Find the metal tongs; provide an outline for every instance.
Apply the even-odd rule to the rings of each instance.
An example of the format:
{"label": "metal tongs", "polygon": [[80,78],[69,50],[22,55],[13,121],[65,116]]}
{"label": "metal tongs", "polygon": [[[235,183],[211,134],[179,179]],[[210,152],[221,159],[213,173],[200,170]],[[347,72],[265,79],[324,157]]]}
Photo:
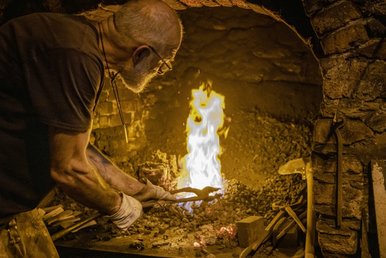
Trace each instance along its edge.
{"label": "metal tongs", "polygon": [[212,195],[211,194],[221,189],[219,188],[214,187],[208,186],[201,189],[199,189],[190,187],[186,187],[179,189],[171,191],[170,192],[171,194],[184,193],[192,193],[196,195],[194,196],[176,199],[174,200],[155,200],[143,202],[142,205],[144,207],[151,207],[155,205],[156,204],[160,204],[166,202],[180,203],[184,202],[199,201],[212,201],[220,197],[222,194],[219,193]]}

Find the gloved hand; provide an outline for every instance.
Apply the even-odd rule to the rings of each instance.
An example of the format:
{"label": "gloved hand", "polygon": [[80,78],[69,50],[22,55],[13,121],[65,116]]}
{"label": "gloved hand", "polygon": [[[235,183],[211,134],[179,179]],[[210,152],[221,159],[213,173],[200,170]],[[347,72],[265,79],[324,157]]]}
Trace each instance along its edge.
{"label": "gloved hand", "polygon": [[163,189],[162,187],[154,185],[148,180],[146,180],[146,182],[145,186],[140,192],[133,196],[133,197],[142,202],[144,201],[151,200],[176,200],[176,197],[169,192]]}
{"label": "gloved hand", "polygon": [[143,212],[142,210],[142,206],[140,202],[134,198],[125,194],[121,193],[122,199],[121,205],[119,209],[116,213],[112,215],[106,216],[105,217],[111,220],[118,228],[126,230],[141,216]]}

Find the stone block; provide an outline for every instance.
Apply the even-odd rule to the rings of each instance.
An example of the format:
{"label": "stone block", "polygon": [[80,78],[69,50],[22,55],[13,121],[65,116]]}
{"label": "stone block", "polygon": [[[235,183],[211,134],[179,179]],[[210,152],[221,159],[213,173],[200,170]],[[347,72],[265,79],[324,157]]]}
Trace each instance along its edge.
{"label": "stone block", "polygon": [[190,7],[202,7],[202,5],[200,1],[198,0],[178,0],[181,2],[186,5]]}
{"label": "stone block", "polygon": [[362,174],[364,171],[364,167],[363,165],[357,157],[349,156],[345,156],[343,159],[343,170],[348,172],[352,174]]}
{"label": "stone block", "polygon": [[355,93],[355,97],[361,100],[370,101],[374,100],[378,98],[386,98],[386,62],[380,60],[373,63],[369,64],[363,77],[356,92]]}
{"label": "stone block", "polygon": [[180,2],[176,0],[162,0],[166,3],[172,8],[176,10],[185,10],[187,7]]}
{"label": "stone block", "polygon": [[[354,218],[361,219],[361,212],[363,201],[364,203],[365,194],[363,189],[357,189],[348,184],[347,179],[343,186],[343,204],[342,211],[343,217],[348,218]],[[329,216],[335,216],[336,190],[336,185],[316,182],[314,188],[315,203],[318,207],[315,208],[316,211],[322,214]]]}
{"label": "stone block", "polygon": [[298,228],[297,226],[293,226],[279,241],[278,246],[280,248],[290,248],[292,249],[297,247],[298,246],[299,234]]}
{"label": "stone block", "polygon": [[332,99],[336,99],[344,97],[351,97],[352,93],[361,77],[369,62],[360,59],[348,58],[348,56],[343,55],[335,58],[330,58],[322,59],[321,62],[322,71],[324,75],[323,90],[325,95]]}
{"label": "stone block", "polygon": [[265,224],[265,220],[263,217],[259,216],[250,216],[240,221],[236,222],[238,237],[239,245],[242,247],[246,247],[251,244],[255,241],[260,237],[264,236]]}
{"label": "stone block", "polygon": [[[335,224],[335,220],[334,220],[330,218],[319,218],[316,223],[316,228],[318,232],[324,233],[328,233],[331,231],[335,232],[336,231]],[[345,231],[350,230],[354,230],[359,231],[361,228],[361,220],[353,219],[343,219],[341,228],[345,230]]]}
{"label": "stone block", "polygon": [[379,133],[386,131],[386,112],[381,112],[383,113],[376,113],[374,114],[368,119],[367,124],[371,129]]}
{"label": "stone block", "polygon": [[129,125],[130,124],[134,121],[135,113],[136,112],[127,112],[123,113],[123,115],[125,124]]}
{"label": "stone block", "polygon": [[107,116],[112,115],[117,113],[118,111],[115,106],[115,103],[111,102],[101,102],[97,107],[96,112],[100,114],[99,115],[103,116]]}
{"label": "stone block", "polygon": [[[370,128],[366,126],[363,122],[355,120],[346,120],[344,126],[339,130],[342,136],[343,144],[348,145],[367,139],[374,136],[374,134]],[[318,119],[315,124],[313,137],[313,141],[317,143],[335,143],[335,137],[330,133],[331,129],[332,120],[328,119]]]}
{"label": "stone block", "polygon": [[376,147],[376,153],[375,157],[379,158],[386,159],[386,132],[383,132],[383,133],[376,135],[374,139],[374,144]]}
{"label": "stone block", "polygon": [[329,143],[335,143],[335,140],[331,131],[332,121],[331,119],[320,119],[315,122],[313,136],[313,142],[324,144]]}
{"label": "stone block", "polygon": [[319,12],[310,19],[316,32],[320,35],[322,35],[329,31],[332,31],[342,27],[350,21],[360,18],[361,14],[359,10],[355,7],[353,3],[349,1],[342,1],[332,5],[326,8]]}
{"label": "stone block", "polygon": [[354,98],[350,100],[351,103],[347,106],[341,108],[340,111],[346,116],[351,119],[364,121],[368,119],[369,115],[375,111],[379,110],[381,105],[380,103],[364,103],[362,102],[360,106],[356,105],[358,104],[358,100]]}
{"label": "stone block", "polygon": [[210,7],[216,7],[220,6],[217,2],[213,0],[214,1],[210,0],[201,0],[201,4],[202,2],[203,6]]}
{"label": "stone block", "polygon": [[342,53],[368,41],[369,39],[364,22],[356,22],[349,25],[332,33],[327,35],[326,37],[322,39],[322,46],[325,54],[329,55],[332,54]]}
{"label": "stone block", "polygon": [[314,174],[325,173],[334,173],[335,171],[335,164],[336,158],[334,157],[329,157],[321,156],[316,153],[312,153],[312,168],[314,172]]}
{"label": "stone block", "polygon": [[371,18],[367,20],[367,22],[366,27],[370,38],[383,38],[386,33],[386,26],[380,21],[374,18]]}
{"label": "stone block", "polygon": [[227,7],[232,7],[233,5],[231,1],[229,0],[216,0],[217,3],[222,6]]}
{"label": "stone block", "polygon": [[122,101],[121,102],[122,111],[124,112],[131,112],[136,111],[139,107],[139,101],[137,100],[124,100]]}
{"label": "stone block", "polygon": [[350,230],[335,230],[333,234],[329,232],[330,233],[324,233],[318,232],[317,236],[319,245],[323,251],[325,251],[337,254],[349,255],[353,255],[357,252],[358,244],[358,235],[356,231]]}
{"label": "stone block", "polygon": [[335,1],[336,0],[328,0],[324,1],[316,0],[302,0],[304,7],[307,14],[308,15],[310,16],[315,13],[327,6]]}
{"label": "stone block", "polygon": [[96,116],[93,122],[93,129],[102,128],[106,128],[110,126],[109,123],[109,116]]}
{"label": "stone block", "polygon": [[386,42],[381,40],[382,39],[371,39],[371,40],[361,46],[358,50],[358,54],[364,56],[368,58],[374,58],[384,60],[386,60]]}
{"label": "stone block", "polygon": [[245,0],[231,0],[232,4],[235,6],[246,9],[249,9],[249,7]]}
{"label": "stone block", "polygon": [[[128,100],[129,101],[137,100],[139,99],[139,95],[133,92],[122,85],[118,85],[118,92],[119,98],[121,102],[124,101]],[[116,101],[115,96],[113,92],[114,91],[111,91],[110,98],[111,99],[115,101]]]}
{"label": "stone block", "polygon": [[[348,169],[347,162],[344,159],[343,162],[342,167],[344,184],[349,184],[353,186],[358,189],[358,188],[363,189],[364,179],[365,176],[361,173],[353,173],[352,170]],[[336,174],[336,161],[334,161],[329,163],[327,169],[330,167],[333,167],[333,171],[328,171],[323,169],[319,169],[314,172],[314,179],[321,183],[332,184],[336,183],[335,182]]]}
{"label": "stone block", "polygon": [[315,212],[319,214],[334,217],[336,215],[335,210],[335,208],[329,204],[315,204]]}
{"label": "stone block", "polygon": [[117,114],[109,117],[109,121],[108,123],[109,127],[115,127],[122,126],[122,122],[120,116]]}
{"label": "stone block", "polygon": [[334,184],[335,182],[335,173],[319,173],[315,174],[314,172],[314,180],[317,180],[319,183],[324,184]]}
{"label": "stone block", "polygon": [[256,4],[250,3],[248,3],[249,8],[253,11],[257,13],[262,14],[269,16],[272,16],[273,15],[273,11],[272,13],[271,11],[267,9],[262,6]]}
{"label": "stone block", "polygon": [[334,205],[335,203],[335,196],[336,188],[335,184],[331,184],[319,183],[316,182],[314,186],[314,193],[315,203],[317,204]]}
{"label": "stone block", "polygon": [[[318,155],[317,156],[315,152],[312,158],[312,168],[314,172],[314,178],[321,182],[330,183],[335,183],[334,175],[336,172],[336,157],[335,155],[331,157],[325,158],[321,158],[323,157]],[[344,176],[349,177],[353,179],[355,175],[362,175],[364,171],[363,166],[356,156],[344,155],[342,162],[342,169]]]}
{"label": "stone block", "polygon": [[110,93],[111,93],[109,89],[111,88],[107,88],[106,84],[105,84],[98,101],[100,102],[107,101],[108,97],[109,99]]}
{"label": "stone block", "polygon": [[322,117],[327,118],[332,118],[334,117],[337,110],[340,107],[339,102],[340,104],[340,99],[331,99],[327,97],[326,97],[320,106],[321,112]]}
{"label": "stone block", "polygon": [[364,187],[360,189],[355,188],[350,185],[343,185],[343,202],[342,213],[344,217],[348,218],[352,218],[361,219],[362,215],[362,207],[365,202],[366,195],[364,191]]}
{"label": "stone block", "polygon": [[386,3],[384,1],[381,1],[377,2],[373,2],[371,7],[369,11],[373,14],[380,17],[385,17],[386,15]]}

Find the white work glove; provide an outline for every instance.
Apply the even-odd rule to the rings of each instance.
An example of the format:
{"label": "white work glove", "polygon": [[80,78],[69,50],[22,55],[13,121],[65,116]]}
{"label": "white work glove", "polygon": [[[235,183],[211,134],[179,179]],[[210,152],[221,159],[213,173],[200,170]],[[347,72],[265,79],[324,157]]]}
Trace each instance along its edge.
{"label": "white work glove", "polygon": [[169,192],[165,190],[162,187],[152,184],[150,180],[147,180],[146,185],[148,193],[149,191],[150,193],[150,197],[151,195],[152,199],[165,200],[176,200],[176,197]]}
{"label": "white work glove", "polygon": [[169,192],[163,189],[162,187],[152,184],[151,181],[146,179],[146,183],[144,188],[138,193],[134,196],[136,199],[142,202],[152,200],[176,200],[176,197]]}
{"label": "white work glove", "polygon": [[126,230],[141,216],[143,212],[142,210],[142,206],[140,202],[134,198],[125,194],[121,193],[122,199],[121,205],[119,209],[116,213],[112,215],[106,216],[105,217],[111,220],[117,227],[121,229]]}

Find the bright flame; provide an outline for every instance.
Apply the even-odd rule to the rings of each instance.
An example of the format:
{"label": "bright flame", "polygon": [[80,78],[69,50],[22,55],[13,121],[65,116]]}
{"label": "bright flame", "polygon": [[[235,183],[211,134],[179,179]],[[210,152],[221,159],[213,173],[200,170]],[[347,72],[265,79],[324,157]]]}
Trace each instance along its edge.
{"label": "bright flame", "polygon": [[181,176],[178,182],[178,188],[191,187],[201,189],[207,186],[217,187],[223,190],[223,183],[221,175],[221,164],[219,158],[221,151],[219,136],[219,132],[224,123],[224,114],[223,109],[225,108],[224,97],[210,89],[210,86],[203,84],[198,89],[192,89],[192,99],[190,103],[190,113],[187,122],[187,147],[188,153],[183,159],[183,167]]}

